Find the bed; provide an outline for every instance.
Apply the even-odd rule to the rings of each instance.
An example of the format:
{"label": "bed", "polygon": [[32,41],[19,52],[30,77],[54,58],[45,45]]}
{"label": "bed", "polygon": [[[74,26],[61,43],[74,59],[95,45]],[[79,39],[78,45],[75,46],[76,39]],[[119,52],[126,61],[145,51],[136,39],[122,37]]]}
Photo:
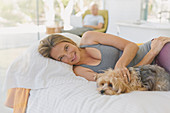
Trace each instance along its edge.
{"label": "bed", "polygon": [[[81,77],[75,75],[72,70],[72,66],[43,57],[38,53],[37,49],[39,41],[34,44],[27,50],[23,54],[13,61],[8,70],[4,86],[5,90],[16,88],[29,90],[28,92],[22,93],[24,98],[26,98],[24,111],[14,107],[14,113],[24,113],[22,112],[30,113],[170,113],[170,108],[169,106],[170,102],[170,91],[166,92],[150,91],[135,91],[130,93],[110,96],[106,95],[102,95],[97,92],[96,87],[96,83],[87,80]],[[64,33],[62,35],[69,37],[79,44],[80,42],[80,37],[72,34]],[[21,95],[21,91],[17,94]],[[18,96],[20,100],[22,96]],[[30,94],[26,97],[25,94]],[[14,104],[16,102],[14,98]]]}
{"label": "bed", "polygon": [[96,90],[96,86],[94,82],[87,82],[83,83],[79,82],[81,83],[69,83],[61,84],[57,86],[41,90],[31,90],[30,95],[29,101],[28,102],[27,113],[169,113],[170,111],[170,106],[169,108],[170,100],[170,92],[133,92],[128,94],[124,94],[117,96],[112,96],[100,95]]}

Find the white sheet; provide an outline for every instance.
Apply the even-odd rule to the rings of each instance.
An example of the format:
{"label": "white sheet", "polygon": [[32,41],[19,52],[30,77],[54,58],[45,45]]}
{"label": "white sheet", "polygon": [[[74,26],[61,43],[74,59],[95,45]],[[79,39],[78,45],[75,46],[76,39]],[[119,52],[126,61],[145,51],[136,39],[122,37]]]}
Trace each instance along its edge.
{"label": "white sheet", "polygon": [[44,89],[35,90],[31,90],[27,108],[27,113],[170,113],[170,92],[134,92],[117,96],[112,96],[100,95],[96,90],[96,83],[94,82],[88,82],[85,80],[80,78],[76,78],[74,82],[60,84],[56,86],[50,88]]}

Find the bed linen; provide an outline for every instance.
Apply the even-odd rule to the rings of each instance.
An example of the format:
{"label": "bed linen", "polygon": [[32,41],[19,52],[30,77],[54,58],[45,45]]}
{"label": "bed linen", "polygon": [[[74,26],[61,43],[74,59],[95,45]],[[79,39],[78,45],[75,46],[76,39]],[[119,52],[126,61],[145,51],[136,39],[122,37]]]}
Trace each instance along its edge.
{"label": "bed linen", "polygon": [[25,113],[27,105],[28,98],[29,98],[30,89],[20,88],[12,88],[8,90],[7,97],[5,104],[7,107],[13,108],[13,113]]}
{"label": "bed linen", "polygon": [[[81,77],[77,77],[72,70],[72,66],[46,58],[42,57],[37,51],[38,43],[33,44],[25,53],[20,56],[12,63],[7,72],[7,76],[5,82],[4,89],[9,90],[7,89],[14,88],[22,88],[31,89],[27,105],[26,112],[29,113],[112,113],[112,112],[116,113],[120,113],[124,112],[129,113],[170,113],[169,103],[170,105],[170,92],[134,92],[117,96],[112,96],[100,95],[96,90],[96,82],[90,82],[85,79]],[[64,34],[71,38],[77,43],[81,42],[80,41],[80,37],[70,34]]]}
{"label": "bed linen", "polygon": [[[32,89],[41,89],[57,85],[63,83],[68,82],[71,80],[73,83],[75,76],[72,70],[72,66],[64,63],[53,60],[49,58],[45,58],[41,55],[39,54],[38,49],[39,41],[38,41],[33,44],[23,53],[14,60],[8,68],[6,75],[5,80],[3,87],[3,90],[6,91],[8,90],[8,97],[7,97],[5,105],[8,107],[12,107],[14,112],[15,113],[25,113],[25,109],[27,105],[27,101],[29,96],[29,90]],[[56,33],[65,36],[71,39],[77,43],[77,45],[79,45],[81,38],[78,36],[73,34],[67,33]],[[62,77],[63,78],[65,79],[61,81]]]}
{"label": "bed linen", "polygon": [[[38,51],[38,49],[39,41],[38,41],[34,43],[25,51],[12,62],[8,68],[7,71],[4,84],[3,86],[3,90],[6,91],[11,88],[18,88],[35,89],[46,88],[51,86],[56,85],[56,80],[58,84],[59,81],[60,83],[60,76],[66,76],[70,74],[68,73],[73,73],[72,70],[72,65],[69,65],[58,61],[52,60],[53,59],[43,57]],[[73,34],[67,33],[56,33],[65,36],[71,39],[77,43],[77,45],[79,45],[81,38],[78,36]]]}
{"label": "bed linen", "polygon": [[82,79],[76,79],[76,82],[72,82],[56,85],[56,86],[44,89],[35,89],[30,91],[30,96],[28,102],[26,113],[170,113],[170,92],[146,91],[137,91],[125,94],[109,96],[107,95],[102,95],[97,92],[96,87],[96,83],[94,82],[87,82]]}

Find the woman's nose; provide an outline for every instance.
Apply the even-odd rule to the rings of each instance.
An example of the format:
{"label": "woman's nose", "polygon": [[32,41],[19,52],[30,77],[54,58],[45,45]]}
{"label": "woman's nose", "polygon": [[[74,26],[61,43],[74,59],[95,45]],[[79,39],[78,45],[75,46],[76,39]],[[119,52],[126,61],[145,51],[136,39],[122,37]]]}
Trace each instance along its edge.
{"label": "woman's nose", "polygon": [[68,52],[66,53],[68,58],[71,58],[71,56],[70,52]]}

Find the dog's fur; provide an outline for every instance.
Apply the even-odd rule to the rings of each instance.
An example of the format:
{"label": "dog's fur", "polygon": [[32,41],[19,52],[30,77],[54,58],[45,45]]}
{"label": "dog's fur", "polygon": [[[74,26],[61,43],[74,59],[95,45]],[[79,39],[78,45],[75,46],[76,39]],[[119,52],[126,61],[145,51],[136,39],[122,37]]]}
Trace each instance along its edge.
{"label": "dog's fur", "polygon": [[127,93],[133,91],[169,91],[170,89],[170,74],[165,71],[164,69],[159,66],[155,65],[142,65],[144,66],[129,67],[128,69],[130,73],[131,77],[131,81],[130,79],[129,83],[126,83],[123,77],[121,77],[117,72],[116,74],[116,70],[109,69],[105,71],[102,73],[96,75],[96,79],[98,90],[101,94],[112,95],[117,95],[123,93]]}

